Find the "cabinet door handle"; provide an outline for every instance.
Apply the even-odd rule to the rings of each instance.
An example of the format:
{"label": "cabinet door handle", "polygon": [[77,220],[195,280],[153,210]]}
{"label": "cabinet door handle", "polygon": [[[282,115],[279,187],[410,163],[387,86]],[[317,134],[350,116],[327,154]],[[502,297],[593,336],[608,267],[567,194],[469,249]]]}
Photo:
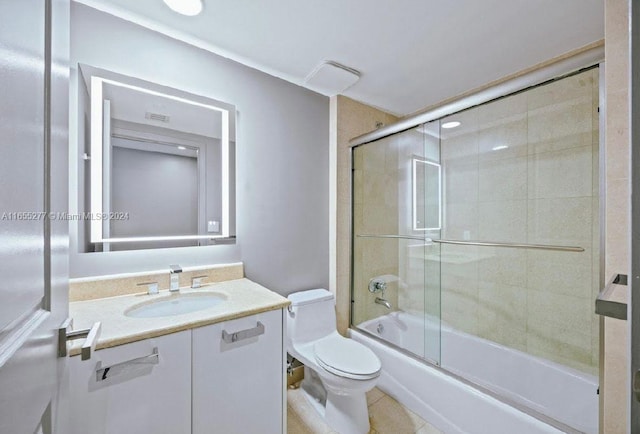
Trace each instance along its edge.
{"label": "cabinet door handle", "polygon": [[258,321],[256,327],[239,331],[233,333],[229,333],[225,330],[222,331],[222,340],[227,343],[232,343],[264,334],[265,328],[263,324]]}
{"label": "cabinet door handle", "polygon": [[126,370],[133,365],[155,365],[159,364],[159,359],[158,348],[154,346],[152,353],[146,356],[133,359],[102,368],[101,364],[99,364],[96,370],[96,381],[103,381]]}

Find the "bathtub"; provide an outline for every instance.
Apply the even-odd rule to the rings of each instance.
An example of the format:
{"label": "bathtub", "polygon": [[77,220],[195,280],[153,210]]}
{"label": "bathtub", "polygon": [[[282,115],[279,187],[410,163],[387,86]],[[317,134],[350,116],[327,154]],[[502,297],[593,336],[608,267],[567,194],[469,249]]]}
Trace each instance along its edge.
{"label": "bathtub", "polygon": [[[578,432],[593,434],[598,433],[598,385],[597,378],[546,360],[464,333],[443,325],[441,329],[442,365],[452,376],[440,369],[406,354],[370,336],[379,336],[397,346],[418,354],[424,352],[425,333],[437,332],[437,323],[427,324],[426,331],[422,318],[402,312],[394,312],[361,324],[359,328],[367,333],[354,328],[349,331],[351,337],[372,349],[382,361],[383,371],[379,383],[379,387],[446,433],[483,433],[508,434]],[[527,407],[540,414],[548,416],[559,422],[561,430],[510,405],[483,391],[455,378],[456,374],[517,404]]]}

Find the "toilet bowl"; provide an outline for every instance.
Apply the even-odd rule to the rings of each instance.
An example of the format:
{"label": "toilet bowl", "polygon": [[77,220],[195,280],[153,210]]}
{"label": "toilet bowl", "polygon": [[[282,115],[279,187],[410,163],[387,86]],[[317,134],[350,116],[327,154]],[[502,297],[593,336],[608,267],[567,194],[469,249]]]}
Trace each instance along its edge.
{"label": "toilet bowl", "polygon": [[363,434],[369,431],[369,423],[366,393],[375,386],[381,371],[381,362],[370,349],[359,343],[340,335],[336,329],[334,298],[332,293],[324,289],[314,289],[292,293],[287,297],[291,302],[287,312],[287,352],[305,365],[305,376],[301,386],[309,400],[324,418],[330,427],[341,434]]}

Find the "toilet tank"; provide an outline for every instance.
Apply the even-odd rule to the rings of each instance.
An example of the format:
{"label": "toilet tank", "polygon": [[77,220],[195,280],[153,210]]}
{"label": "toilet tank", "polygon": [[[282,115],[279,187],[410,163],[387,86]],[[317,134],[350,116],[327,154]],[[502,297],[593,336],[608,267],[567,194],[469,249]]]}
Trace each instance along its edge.
{"label": "toilet tank", "polygon": [[325,289],[312,289],[293,293],[288,296],[291,303],[286,314],[287,320],[287,339],[296,343],[301,343],[316,340],[329,334],[336,330],[336,319],[334,295]]}

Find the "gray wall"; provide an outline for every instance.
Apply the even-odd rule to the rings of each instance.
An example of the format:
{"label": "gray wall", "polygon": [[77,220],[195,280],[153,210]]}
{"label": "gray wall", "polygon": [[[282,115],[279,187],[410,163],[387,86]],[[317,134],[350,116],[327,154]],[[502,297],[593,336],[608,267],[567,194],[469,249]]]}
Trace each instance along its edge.
{"label": "gray wall", "polygon": [[[198,166],[195,158],[159,152],[154,152],[118,147],[119,143],[129,141],[121,138],[112,138],[111,210],[117,212],[129,212],[129,218],[125,220],[116,220],[111,223],[110,237],[193,235],[198,234]],[[139,249],[144,248],[144,243],[129,243],[123,244],[115,243],[110,246],[111,250]]]}
{"label": "gray wall", "polygon": [[[311,287],[328,287],[328,201],[329,99],[323,96],[229,60],[79,4],[72,3],[72,80],[78,80],[77,62],[83,63],[235,104],[237,108],[236,165],[237,243],[233,245],[102,253],[78,253],[78,228],[72,224],[71,277],[78,277],[162,269],[175,262],[185,266],[244,261],[246,276],[282,294]],[[77,110],[72,107],[77,99],[78,85],[72,82],[71,157],[71,212],[78,206],[80,193],[77,187],[77,174],[83,162],[80,158],[84,144],[78,145],[78,138],[84,134],[79,128]]]}

